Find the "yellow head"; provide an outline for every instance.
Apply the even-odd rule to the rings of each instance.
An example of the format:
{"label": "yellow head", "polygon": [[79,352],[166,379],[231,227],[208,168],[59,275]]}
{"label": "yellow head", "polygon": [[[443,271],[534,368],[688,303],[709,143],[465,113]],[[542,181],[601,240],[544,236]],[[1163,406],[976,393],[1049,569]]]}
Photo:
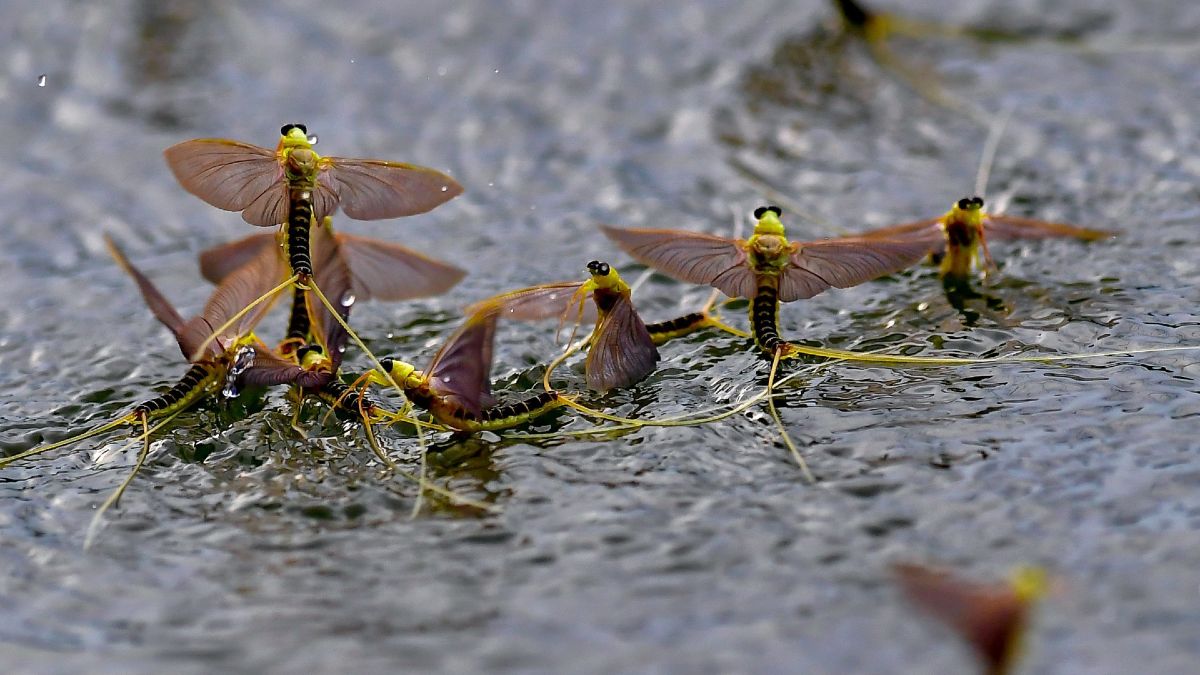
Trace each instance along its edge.
{"label": "yellow head", "polygon": [[631,289],[621,278],[616,270],[605,262],[593,260],[587,264],[587,269],[591,277],[585,284],[585,290],[592,291],[599,289],[612,291],[624,294],[629,293]]}
{"label": "yellow head", "polygon": [[381,386],[391,386],[392,380],[402,387],[409,388],[418,386],[423,378],[413,365],[396,359],[386,358],[380,361],[383,370],[377,369],[371,371],[368,378],[371,382]]}
{"label": "yellow head", "polygon": [[792,247],[786,237],[781,218],[781,209],[776,206],[765,206],[755,210],[754,215],[757,220],[753,235],[747,240],[745,247],[750,256],[750,264],[756,272],[767,274],[776,274],[789,264]]}
{"label": "yellow head", "polygon": [[947,222],[953,221],[967,225],[974,229],[981,228],[984,215],[983,207],[985,201],[980,197],[961,198],[944,217]]}
{"label": "yellow head", "polygon": [[314,345],[306,345],[297,350],[296,354],[299,365],[306,370],[315,370],[329,362],[321,346],[313,344]]}
{"label": "yellow head", "polygon": [[758,207],[754,212],[754,216],[757,221],[754,230],[754,235],[770,235],[782,237],[785,235],[784,227],[781,221],[782,210],[776,206]]}
{"label": "yellow head", "polygon": [[301,148],[306,149],[311,149],[312,144],[309,140],[307,129],[304,124],[295,123],[291,123],[281,127],[280,149],[288,148],[291,149]]}

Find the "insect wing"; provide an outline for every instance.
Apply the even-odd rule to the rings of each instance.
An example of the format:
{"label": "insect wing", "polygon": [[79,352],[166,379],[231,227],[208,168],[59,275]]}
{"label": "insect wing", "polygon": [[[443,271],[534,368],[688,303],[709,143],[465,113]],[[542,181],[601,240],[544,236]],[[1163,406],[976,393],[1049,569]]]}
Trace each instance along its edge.
{"label": "insect wing", "polygon": [[491,401],[490,380],[496,318],[494,314],[484,313],[471,316],[466,322],[447,342],[435,356],[428,370],[432,387],[437,395],[450,402],[458,405],[478,417],[484,403]]}
{"label": "insect wing", "polygon": [[358,299],[374,298],[387,301],[396,301],[442,294],[458,283],[467,273],[462,269],[425,256],[398,244],[372,239],[339,233],[337,237],[342,256],[348,264],[353,283],[353,291]]}
{"label": "insect wing", "polygon": [[157,319],[167,327],[178,339],[184,329],[185,321],[174,307],[146,276],[129,261],[123,252],[110,237],[105,236],[105,241],[110,253],[121,267],[134,279],[145,302]]}
{"label": "insect wing", "polygon": [[[318,192],[325,201],[332,194],[348,217],[361,220],[370,220],[403,217],[427,212],[462,193],[463,189],[454,179],[438,171],[420,166],[394,162],[330,157],[322,160],[323,167],[318,176]],[[323,217],[322,209],[329,208],[326,203],[317,203],[317,218]]]}
{"label": "insect wing", "polygon": [[1027,218],[999,215],[989,215],[984,220],[985,237],[994,240],[1027,239],[1040,239],[1062,237],[1068,237],[1088,241],[1100,240],[1115,237],[1113,232],[1085,228],[1063,223],[1050,222]]}
{"label": "insect wing", "polygon": [[241,211],[244,220],[254,225],[271,226],[283,222],[286,214],[286,188],[282,167],[274,151],[254,145],[223,139],[195,139],[174,145],[163,152],[168,165],[178,181],[187,191],[216,207],[230,211]]}
{"label": "insect wing", "polygon": [[242,386],[264,387],[285,384],[293,384],[306,388],[319,388],[330,382],[334,378],[331,370],[308,370],[288,360],[279,357],[263,345],[255,345],[254,363],[242,373],[239,380]]}
{"label": "insect wing", "polygon": [[789,264],[780,275],[779,301],[786,302],[809,298],[832,287],[848,288],[878,277],[895,272],[917,263],[930,252],[930,243],[919,239],[910,241],[891,239],[861,238],[844,238],[796,244]]}
{"label": "insect wing", "polygon": [[748,265],[746,253],[741,242],[706,234],[676,230],[648,229],[629,229],[601,226],[602,231],[623,250],[637,260],[674,278],[690,283],[711,285],[731,297],[752,298],[756,292],[755,275]]}
{"label": "insect wing", "polygon": [[[337,307],[342,318],[348,320],[352,306],[356,300],[352,288],[352,276],[338,239],[327,226],[319,225],[311,229],[310,248],[313,257],[315,282],[330,301]],[[311,328],[313,334],[333,363],[335,370],[341,363],[348,334],[311,289],[306,294],[306,304],[313,324]]]}
{"label": "insect wing", "polygon": [[617,388],[624,388],[642,380],[654,370],[660,356],[646,327],[628,295],[622,295],[601,319],[597,327],[585,364],[586,378],[591,389],[602,392]]}
{"label": "insect wing", "polygon": [[1008,660],[1013,651],[1014,642],[1022,625],[1027,607],[1008,586],[987,585],[967,581],[939,571],[916,565],[901,564],[894,567],[899,584],[911,602],[959,633],[994,670],[988,672],[1003,672],[998,668]]}
{"label": "insect wing", "polygon": [[[261,249],[256,257],[226,277],[213,292],[200,315],[189,321],[179,340],[185,355],[191,358],[199,347],[217,327],[221,326],[252,303],[260,299],[286,278],[286,270],[277,252],[269,247]],[[209,344],[206,350],[206,356],[215,357],[230,348],[236,339],[249,333],[270,308],[278,297],[278,293],[273,297],[262,301]]]}
{"label": "insect wing", "polygon": [[574,320],[577,310],[577,303],[582,304],[581,319],[590,322],[597,320],[597,313],[594,303],[588,302],[578,293],[585,282],[559,282],[555,283],[531,287],[499,295],[472,305],[465,310],[466,314],[494,313],[501,317],[524,321],[558,318],[565,320]]}
{"label": "insect wing", "polygon": [[249,236],[230,243],[219,245],[205,250],[199,256],[199,265],[202,276],[211,283],[218,284],[227,276],[256,257],[265,248],[276,244],[275,234],[264,233]]}
{"label": "insect wing", "polygon": [[864,232],[854,236],[861,238],[903,239],[902,240],[918,239],[932,243],[941,242],[944,237],[941,227],[941,218],[933,218],[924,220],[883,227]]}

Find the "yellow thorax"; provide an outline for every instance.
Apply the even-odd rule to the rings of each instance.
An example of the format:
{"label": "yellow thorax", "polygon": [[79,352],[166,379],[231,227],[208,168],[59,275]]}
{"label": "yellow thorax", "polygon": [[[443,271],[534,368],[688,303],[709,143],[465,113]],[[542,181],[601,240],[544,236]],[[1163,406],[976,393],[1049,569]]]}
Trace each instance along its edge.
{"label": "yellow thorax", "polygon": [[959,224],[967,226],[973,231],[978,232],[982,227],[982,221],[985,215],[983,210],[984,200],[978,197],[960,199],[942,218],[943,227],[953,224]]}
{"label": "yellow thorax", "polygon": [[413,365],[399,360],[389,358],[381,360],[382,371],[378,368],[371,371],[368,378],[371,382],[381,386],[392,386],[392,381],[406,389],[411,389],[420,386],[425,380],[424,374]]}
{"label": "yellow thorax", "polygon": [[753,234],[745,244],[745,248],[750,257],[751,266],[758,272],[777,273],[789,264],[793,246],[788,242],[781,219],[781,210],[775,206],[757,208],[754,215],[757,219]]}

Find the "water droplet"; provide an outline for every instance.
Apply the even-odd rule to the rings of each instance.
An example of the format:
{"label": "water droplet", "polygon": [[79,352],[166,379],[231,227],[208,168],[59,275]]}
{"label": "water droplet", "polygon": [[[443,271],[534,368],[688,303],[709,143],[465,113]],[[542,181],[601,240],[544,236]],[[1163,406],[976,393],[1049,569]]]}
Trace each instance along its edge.
{"label": "water droplet", "polygon": [[500,69],[498,68],[493,71],[493,72],[497,74],[500,72]]}
{"label": "water droplet", "polygon": [[438,77],[439,76],[444,76],[447,74],[448,70],[446,66],[439,66],[437,70]]}
{"label": "water droplet", "polygon": [[394,333],[390,331],[386,333],[386,338],[389,339],[393,339],[394,337]]}
{"label": "water droplet", "polygon": [[319,139],[318,135],[314,133],[307,137],[307,142],[311,145],[317,144]]}
{"label": "water droplet", "polygon": [[919,311],[923,311],[929,308],[929,302],[922,302],[918,304],[917,309]]}
{"label": "water droplet", "polygon": [[42,74],[38,76],[37,82],[37,86],[41,87],[45,87],[47,78],[46,74]]}
{"label": "water droplet", "polygon": [[355,63],[355,59],[351,58],[350,61],[351,64],[353,64]]}
{"label": "water droplet", "polygon": [[488,187],[494,187],[494,182],[489,182],[488,185]]}
{"label": "water droplet", "polygon": [[234,398],[238,396],[239,392],[234,384],[226,384],[222,391],[222,396],[230,399]]}
{"label": "water droplet", "polygon": [[548,297],[549,300],[553,300],[557,298],[557,293],[551,293]]}
{"label": "water droplet", "polygon": [[340,300],[341,305],[345,307],[351,307],[356,301],[356,296],[352,293],[346,293]]}
{"label": "water droplet", "polygon": [[341,345],[339,346],[338,346],[337,350],[339,354],[345,353],[346,349],[346,345]]}
{"label": "water droplet", "polygon": [[441,187],[441,191],[443,192],[447,192],[448,190],[448,186],[444,185]]}

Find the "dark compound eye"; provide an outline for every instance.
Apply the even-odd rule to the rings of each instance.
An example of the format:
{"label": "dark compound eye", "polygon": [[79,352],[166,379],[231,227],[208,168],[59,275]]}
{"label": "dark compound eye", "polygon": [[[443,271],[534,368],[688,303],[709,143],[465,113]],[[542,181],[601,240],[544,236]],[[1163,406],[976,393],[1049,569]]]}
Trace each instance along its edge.
{"label": "dark compound eye", "polygon": [[587,263],[587,269],[591,274],[599,276],[607,276],[610,271],[610,266],[604,262],[594,260]]}
{"label": "dark compound eye", "polygon": [[768,206],[767,210],[772,212],[778,217],[782,217],[782,211],[780,207],[776,206]]}
{"label": "dark compound eye", "polygon": [[306,345],[299,348],[296,353],[298,360],[303,360],[307,354],[311,353],[322,354],[324,353],[320,345]]}
{"label": "dark compound eye", "polygon": [[307,135],[307,130],[306,125],[297,123],[297,124],[293,125],[300,130],[303,133]]}
{"label": "dark compound eye", "polygon": [[281,127],[280,132],[280,136],[287,136],[288,134],[295,126],[294,124],[288,124]]}
{"label": "dark compound eye", "polygon": [[968,209],[972,204],[971,199],[963,198],[958,201],[957,206],[959,209],[964,210]]}
{"label": "dark compound eye", "polygon": [[972,200],[975,205],[981,208],[984,206],[984,199],[980,197],[976,196]]}
{"label": "dark compound eye", "polygon": [[393,358],[385,358],[380,361],[380,364],[385,372],[391,372],[394,362]]}
{"label": "dark compound eye", "polygon": [[760,220],[764,216],[768,209],[768,207],[759,207],[754,210],[753,215],[756,220]]}

